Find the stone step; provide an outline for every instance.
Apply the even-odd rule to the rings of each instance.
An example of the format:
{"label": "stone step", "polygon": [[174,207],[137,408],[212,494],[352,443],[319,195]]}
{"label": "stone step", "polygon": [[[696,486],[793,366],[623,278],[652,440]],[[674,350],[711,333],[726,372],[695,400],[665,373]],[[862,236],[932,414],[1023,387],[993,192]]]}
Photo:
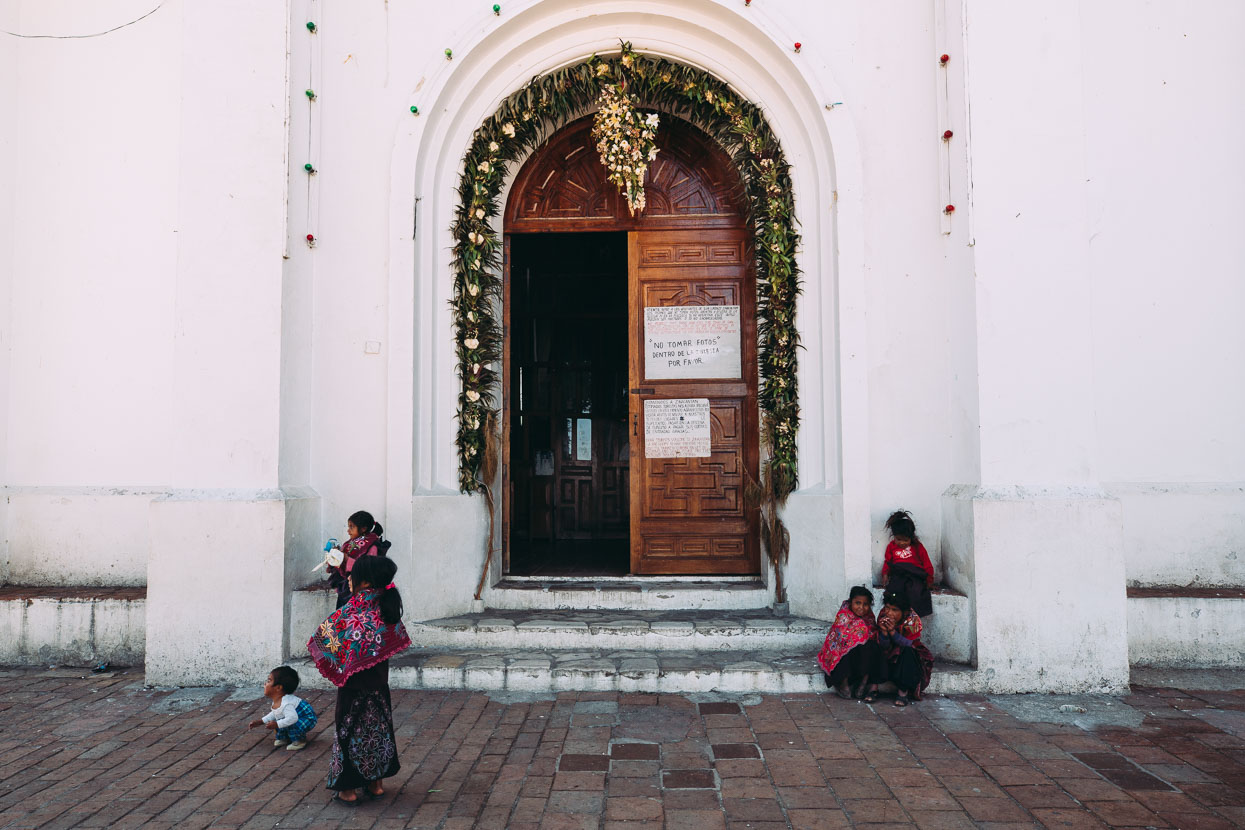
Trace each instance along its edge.
{"label": "stone step", "polygon": [[554,610],[591,608],[595,610],[637,611],[762,609],[773,605],[773,592],[758,579],[735,577],[706,578],[630,577],[608,578],[521,578],[509,577],[486,589],[483,596],[486,607],[507,610]]}
{"label": "stone step", "polygon": [[1245,668],[1245,588],[1237,586],[1206,587],[1184,586],[1148,586],[1127,588],[1127,632],[1130,663],[1134,666],[1181,669],[1202,668]]}
{"label": "stone step", "polygon": [[[410,650],[391,662],[390,683],[392,688],[439,690],[507,691],[530,693],[550,693],[562,691],[611,691],[665,693],[828,693],[823,674],[811,653],[803,650],[730,651],[552,650],[548,651],[483,649],[426,650]],[[935,667],[928,694],[960,694],[986,691],[983,681],[976,670],[963,665],[939,663]],[[330,686],[307,661],[295,665],[305,685],[324,689]]]}
{"label": "stone step", "polygon": [[832,623],[823,620],[775,615],[770,609],[688,611],[512,610],[489,609],[484,612],[417,623],[408,626],[413,641],[424,647],[470,649],[610,649],[660,651],[696,651],[792,649],[805,652],[819,649]]}
{"label": "stone step", "polygon": [[145,653],[146,623],[146,588],[141,586],[2,586],[0,590],[0,665],[62,665],[91,666],[106,662],[121,665],[142,665]]}

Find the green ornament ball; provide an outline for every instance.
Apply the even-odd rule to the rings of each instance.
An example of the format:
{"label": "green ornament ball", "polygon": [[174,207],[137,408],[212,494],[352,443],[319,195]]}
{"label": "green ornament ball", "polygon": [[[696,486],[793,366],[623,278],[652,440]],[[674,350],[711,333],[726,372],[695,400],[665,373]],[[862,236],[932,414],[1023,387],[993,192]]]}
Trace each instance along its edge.
{"label": "green ornament ball", "polygon": [[453,52],[451,48],[447,48],[443,51],[448,61],[453,58]]}
{"label": "green ornament ball", "polygon": [[309,32],[315,33],[317,29],[316,23],[309,21],[306,23],[306,27]]}
{"label": "green ornament ball", "polygon": [[500,4],[494,4],[492,8],[495,15],[500,15],[501,11],[501,8]]}
{"label": "green ornament ball", "polygon": [[305,94],[307,98],[312,100],[316,98],[316,93],[311,89],[305,90]]}
{"label": "green ornament ball", "polygon": [[414,105],[410,107],[410,112],[415,115],[419,115],[419,109],[418,107]]}
{"label": "green ornament ball", "polygon": [[309,173],[314,172],[314,166],[310,163],[306,163],[304,166],[304,170]]}

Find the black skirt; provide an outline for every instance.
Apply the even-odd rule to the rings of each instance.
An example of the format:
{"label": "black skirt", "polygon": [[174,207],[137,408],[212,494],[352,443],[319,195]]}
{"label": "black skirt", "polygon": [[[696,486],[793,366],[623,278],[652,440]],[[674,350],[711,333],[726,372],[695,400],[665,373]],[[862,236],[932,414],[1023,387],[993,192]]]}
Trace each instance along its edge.
{"label": "black skirt", "polygon": [[392,717],[390,692],[388,683],[389,665],[387,661],[350,676],[345,685],[338,689],[335,719],[335,729],[327,788],[339,791],[364,787],[368,783],[392,776],[400,769]]}
{"label": "black skirt", "polygon": [[925,617],[933,613],[931,593],[926,581],[927,577],[926,572],[918,566],[901,563],[897,563],[890,566],[888,581],[884,591],[897,593],[908,598],[911,608],[918,616]]}

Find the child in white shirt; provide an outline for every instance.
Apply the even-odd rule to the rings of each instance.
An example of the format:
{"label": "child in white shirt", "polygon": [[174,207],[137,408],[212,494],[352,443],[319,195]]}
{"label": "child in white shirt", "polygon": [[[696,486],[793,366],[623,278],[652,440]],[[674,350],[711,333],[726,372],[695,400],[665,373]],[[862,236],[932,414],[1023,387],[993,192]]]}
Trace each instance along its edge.
{"label": "child in white shirt", "polygon": [[249,722],[248,729],[265,725],[268,729],[276,731],[274,747],[285,747],[290,751],[302,750],[306,745],[307,733],[317,724],[318,718],[310,704],[306,701],[293,695],[300,682],[298,673],[288,666],[279,666],[270,672],[263,688],[263,695],[271,701],[271,708],[262,718]]}

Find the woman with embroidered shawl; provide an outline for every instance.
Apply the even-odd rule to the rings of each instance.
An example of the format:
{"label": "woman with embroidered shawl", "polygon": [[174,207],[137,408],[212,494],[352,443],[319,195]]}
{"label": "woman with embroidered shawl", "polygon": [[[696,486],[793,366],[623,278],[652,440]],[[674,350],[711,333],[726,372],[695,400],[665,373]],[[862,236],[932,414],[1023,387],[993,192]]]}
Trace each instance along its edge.
{"label": "woman with embroidered shawl", "polygon": [[922,623],[920,616],[913,611],[907,596],[898,592],[886,592],[884,596],[882,608],[878,616],[878,641],[881,659],[874,683],[890,681],[896,684],[897,694],[895,705],[901,707],[920,700],[923,692],[930,682],[934,660],[931,652],[921,642]]}
{"label": "woman with embroidered shawl", "polygon": [[334,734],[327,787],[335,792],[334,801],[357,806],[360,794],[374,800],[384,795],[382,780],[395,774],[400,769],[392,718],[391,700],[388,682],[389,658],[410,646],[410,639],[401,621],[402,605],[400,594],[392,582],[397,567],[390,558],[378,556],[362,556],[354,565],[349,578],[352,593],[346,604],[322,623],[308,642],[310,656],[323,676],[338,687]]}
{"label": "woman with embroidered shawl", "polygon": [[870,679],[878,660],[874,615],[872,609],[873,593],[865,586],[854,586],[850,591],[848,600],[842,603],[817,659],[826,676],[827,686],[833,688],[840,697],[848,699],[861,696]]}

